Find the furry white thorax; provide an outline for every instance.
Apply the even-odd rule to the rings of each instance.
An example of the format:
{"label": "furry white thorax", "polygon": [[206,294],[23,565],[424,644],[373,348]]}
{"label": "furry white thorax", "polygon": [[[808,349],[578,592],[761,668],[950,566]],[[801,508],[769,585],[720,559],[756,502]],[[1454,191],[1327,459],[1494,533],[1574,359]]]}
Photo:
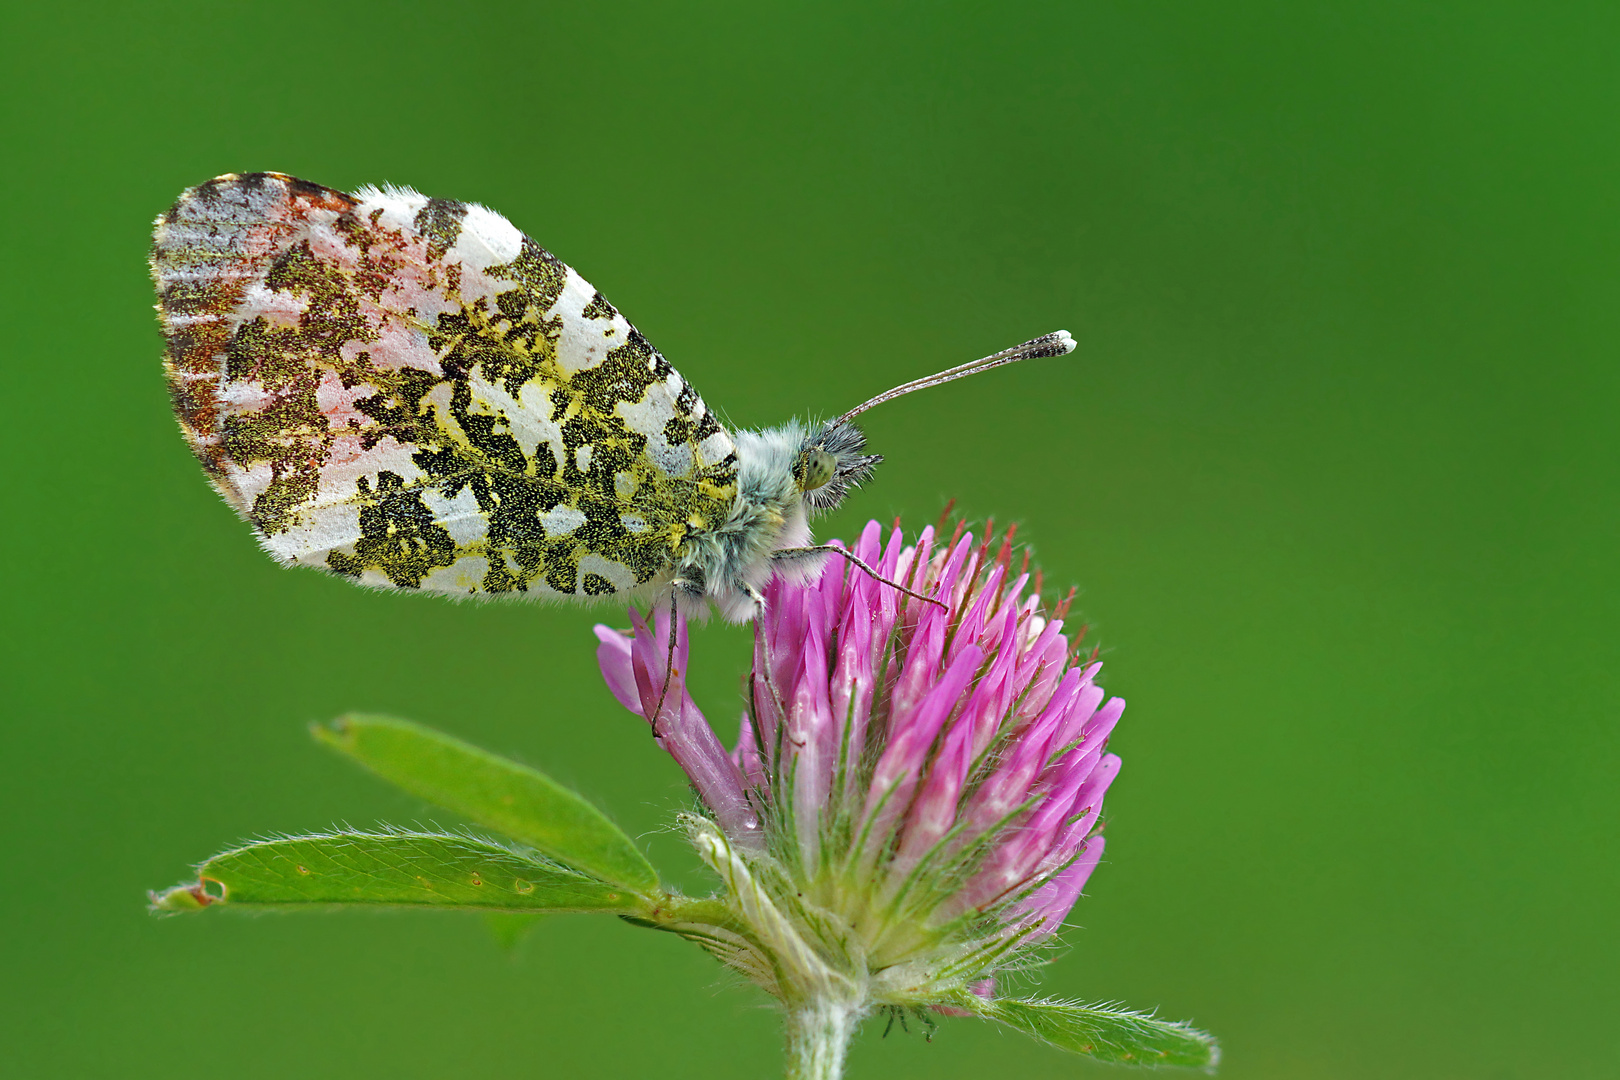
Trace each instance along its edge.
{"label": "furry white thorax", "polygon": [[676,561],[674,590],[683,610],[689,615],[699,613],[708,599],[728,622],[742,623],[755,615],[756,597],[775,574],[801,582],[817,576],[826,559],[825,553],[783,556],[776,553],[813,544],[805,496],[793,473],[810,431],[806,425],[797,420],[773,429],[735,432],[738,491],[728,518],[716,528],[689,535]]}

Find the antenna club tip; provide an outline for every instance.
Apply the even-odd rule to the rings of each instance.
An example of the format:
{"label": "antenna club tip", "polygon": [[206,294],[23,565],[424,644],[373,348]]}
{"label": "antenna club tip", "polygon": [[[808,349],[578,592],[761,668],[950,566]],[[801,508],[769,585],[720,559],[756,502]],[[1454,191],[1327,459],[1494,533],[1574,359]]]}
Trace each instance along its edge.
{"label": "antenna club tip", "polygon": [[1067,330],[1059,330],[1028,341],[1002,355],[1011,360],[1018,360],[1062,356],[1073,352],[1077,343]]}

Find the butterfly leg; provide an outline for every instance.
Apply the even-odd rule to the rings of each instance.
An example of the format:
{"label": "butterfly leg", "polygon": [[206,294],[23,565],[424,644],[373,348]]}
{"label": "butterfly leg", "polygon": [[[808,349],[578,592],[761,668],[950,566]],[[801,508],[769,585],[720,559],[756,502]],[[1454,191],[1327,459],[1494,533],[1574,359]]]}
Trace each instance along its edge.
{"label": "butterfly leg", "polygon": [[[770,635],[766,634],[762,636],[764,656],[764,679],[776,708],[778,716],[783,720],[778,724],[779,731],[784,730],[787,713],[783,698],[776,686],[773,673],[774,661],[770,647]],[[762,593],[752,585],[744,584],[743,589],[745,593],[755,604],[754,620],[758,634],[759,621],[766,615],[766,601]]]}
{"label": "butterfly leg", "polygon": [[660,738],[658,720],[662,718],[665,700],[673,677],[678,634],[682,618],[680,599],[685,598],[701,598],[704,592],[701,583],[682,578],[672,580],[672,590],[669,601],[670,607],[670,627],[667,647],[666,668],[651,726],[653,738]]}
{"label": "butterfly leg", "polygon": [[822,552],[833,553],[841,556],[876,580],[885,584],[908,596],[945,608],[946,604],[940,600],[921,594],[883,576],[875,569],[843,547],[828,544],[803,547],[778,549],[772,553],[773,560],[788,561],[795,557]]}

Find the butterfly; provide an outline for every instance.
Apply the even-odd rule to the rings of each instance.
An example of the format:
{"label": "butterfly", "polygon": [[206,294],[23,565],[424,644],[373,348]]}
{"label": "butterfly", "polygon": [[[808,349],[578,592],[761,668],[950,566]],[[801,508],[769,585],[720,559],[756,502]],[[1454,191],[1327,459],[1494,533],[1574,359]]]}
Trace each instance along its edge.
{"label": "butterfly", "polygon": [[674,601],[693,612],[711,602],[732,622],[757,612],[762,588],[774,574],[809,575],[833,548],[813,544],[808,518],[834,507],[881,462],[852,420],[867,409],[905,393],[1024,359],[1067,354],[1075,342],[1062,330],[893,389],[832,420],[730,432],[668,361],[587,281],[492,210],[394,187],[364,187],[350,195],[279,173],[226,174],[187,190],[155,223],[151,265],[166,348],[164,368],[179,426],[212,483],[280,564],[321,568],[364,585],[465,596]]}

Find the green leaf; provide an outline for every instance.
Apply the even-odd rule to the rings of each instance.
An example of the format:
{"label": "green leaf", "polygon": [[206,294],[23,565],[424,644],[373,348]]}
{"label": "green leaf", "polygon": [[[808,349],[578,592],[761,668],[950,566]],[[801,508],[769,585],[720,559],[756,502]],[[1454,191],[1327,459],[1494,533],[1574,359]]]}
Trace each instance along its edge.
{"label": "green leaf", "polygon": [[1047,1043],[1110,1063],[1196,1067],[1212,1073],[1219,1061],[1220,1051],[1215,1037],[1183,1022],[1165,1021],[1152,1016],[1104,1004],[1086,1005],[1072,1002],[999,999],[986,1001],[969,995],[954,1003],[984,1018],[995,1019]]}
{"label": "green leaf", "polygon": [[598,880],[486,839],[436,833],[340,831],[255,842],[214,856],[199,866],[197,884],[177,886],[152,898],[155,908],[177,912],[220,904],[231,906],[266,905],[288,906],[349,904],[420,906],[530,912],[601,912],[637,916],[649,911],[647,901],[630,890]]}
{"label": "green leaf", "polygon": [[324,726],[311,727],[316,738],[409,792],[513,838],[584,872],[650,896],[658,892],[658,874],[629,837],[588,801],[534,769],[409,721],[352,713]]}

